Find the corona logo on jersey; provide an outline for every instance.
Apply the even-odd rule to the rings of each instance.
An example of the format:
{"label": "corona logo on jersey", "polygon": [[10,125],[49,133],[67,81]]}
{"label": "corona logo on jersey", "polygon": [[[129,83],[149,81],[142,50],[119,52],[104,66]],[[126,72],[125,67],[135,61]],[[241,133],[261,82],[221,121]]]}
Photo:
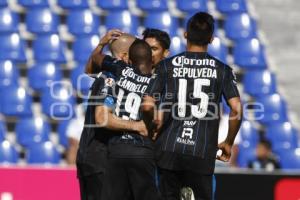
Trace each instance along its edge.
{"label": "corona logo on jersey", "polygon": [[173,65],[178,67],[181,66],[185,65],[198,66],[208,66],[215,67],[215,60],[213,59],[195,59],[187,58],[184,56],[177,56],[173,58],[172,63]]}

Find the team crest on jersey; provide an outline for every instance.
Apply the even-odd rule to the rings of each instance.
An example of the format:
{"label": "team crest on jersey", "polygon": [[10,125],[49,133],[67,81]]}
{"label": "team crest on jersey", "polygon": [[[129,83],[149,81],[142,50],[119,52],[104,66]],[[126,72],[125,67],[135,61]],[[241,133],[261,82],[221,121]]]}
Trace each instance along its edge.
{"label": "team crest on jersey", "polygon": [[115,83],[114,79],[110,78],[106,78],[105,81],[105,85],[111,87],[115,84]]}

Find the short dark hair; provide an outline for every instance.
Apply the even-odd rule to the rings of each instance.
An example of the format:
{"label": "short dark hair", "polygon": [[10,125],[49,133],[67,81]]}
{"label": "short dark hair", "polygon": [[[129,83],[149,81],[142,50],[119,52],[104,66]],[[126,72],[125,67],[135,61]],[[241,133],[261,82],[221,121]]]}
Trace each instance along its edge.
{"label": "short dark hair", "polygon": [[129,49],[129,59],[132,63],[132,64],[137,66],[141,64],[150,64],[151,66],[152,60],[152,53],[151,48],[149,44],[143,40],[139,39],[136,39],[132,44]]}
{"label": "short dark hair", "polygon": [[259,145],[260,144],[264,146],[268,149],[271,150],[272,149],[272,145],[270,141],[267,139],[263,138],[259,141]]}
{"label": "short dark hair", "polygon": [[187,33],[187,39],[190,43],[201,46],[209,44],[213,35],[214,29],[214,18],[209,14],[205,12],[198,12],[189,19],[187,25],[186,29]]}
{"label": "short dark hair", "polygon": [[150,28],[146,28],[143,32],[143,39],[145,40],[147,38],[155,38],[160,44],[164,49],[168,49],[170,48],[170,44],[171,42],[170,37],[167,32],[156,29]]}

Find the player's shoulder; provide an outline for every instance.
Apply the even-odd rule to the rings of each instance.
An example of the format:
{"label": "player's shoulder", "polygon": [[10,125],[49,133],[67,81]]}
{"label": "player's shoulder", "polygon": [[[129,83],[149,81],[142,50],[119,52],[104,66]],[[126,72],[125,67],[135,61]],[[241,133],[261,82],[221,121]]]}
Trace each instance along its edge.
{"label": "player's shoulder", "polygon": [[180,52],[182,53],[179,53],[165,59],[166,63],[168,63],[172,64],[173,60],[177,58],[185,55],[185,52]]}
{"label": "player's shoulder", "polygon": [[164,59],[158,63],[156,67],[159,68],[163,69],[167,71],[168,67],[174,68],[173,67],[173,60],[176,58],[184,55],[184,52],[177,54],[170,57]]}
{"label": "player's shoulder", "polygon": [[210,58],[208,59],[213,59],[215,61],[215,65],[216,67],[221,69],[222,70],[232,70],[232,69],[229,65],[217,58],[209,54],[206,55]]}
{"label": "player's shoulder", "polygon": [[122,60],[116,58],[111,56],[112,55],[105,55],[104,60],[103,58],[103,63],[109,65],[117,65],[124,66],[128,66],[128,64]]}

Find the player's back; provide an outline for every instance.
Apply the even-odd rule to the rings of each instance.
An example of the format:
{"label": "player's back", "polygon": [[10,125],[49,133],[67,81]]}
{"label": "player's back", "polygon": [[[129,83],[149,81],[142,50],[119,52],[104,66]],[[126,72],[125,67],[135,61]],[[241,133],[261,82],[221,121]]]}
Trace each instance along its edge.
{"label": "player's back", "polygon": [[150,94],[161,93],[163,97],[161,107],[166,110],[164,124],[161,134],[158,140],[161,151],[178,153],[205,159],[209,159],[214,160],[217,149],[218,128],[220,119],[219,106],[223,94],[228,99],[238,94],[235,83],[234,76],[230,67],[213,57],[204,52],[185,52],[176,55],[161,62],[156,71],[157,76],[160,76],[152,86]]}
{"label": "player's back", "polygon": [[[117,101],[115,111],[116,116],[126,120],[131,120],[138,121],[142,120],[141,117],[141,113],[140,109],[143,97],[152,78],[152,74],[142,74],[136,67],[128,66],[122,70],[121,75],[119,79],[116,84],[116,89]],[[110,145],[109,152],[110,156],[115,157],[153,157],[153,144],[152,140],[148,137],[143,136],[138,133],[139,132],[132,131],[120,132],[110,140]]]}

